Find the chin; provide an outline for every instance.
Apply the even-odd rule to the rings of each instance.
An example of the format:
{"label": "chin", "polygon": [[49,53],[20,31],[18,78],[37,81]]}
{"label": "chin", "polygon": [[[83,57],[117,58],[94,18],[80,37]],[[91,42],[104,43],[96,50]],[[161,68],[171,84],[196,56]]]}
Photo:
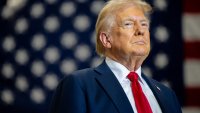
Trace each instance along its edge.
{"label": "chin", "polygon": [[138,51],[133,53],[135,54],[133,55],[138,56],[148,56],[149,55],[149,51]]}

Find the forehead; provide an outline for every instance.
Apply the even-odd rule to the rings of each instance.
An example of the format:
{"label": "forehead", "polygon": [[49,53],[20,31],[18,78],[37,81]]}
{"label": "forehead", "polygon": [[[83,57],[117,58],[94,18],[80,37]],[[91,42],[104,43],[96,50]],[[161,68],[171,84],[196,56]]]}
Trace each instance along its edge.
{"label": "forehead", "polygon": [[146,18],[142,9],[136,6],[132,6],[125,8],[119,11],[121,12],[117,13],[117,16],[118,20],[122,20],[121,21],[129,19],[138,20],[146,20]]}

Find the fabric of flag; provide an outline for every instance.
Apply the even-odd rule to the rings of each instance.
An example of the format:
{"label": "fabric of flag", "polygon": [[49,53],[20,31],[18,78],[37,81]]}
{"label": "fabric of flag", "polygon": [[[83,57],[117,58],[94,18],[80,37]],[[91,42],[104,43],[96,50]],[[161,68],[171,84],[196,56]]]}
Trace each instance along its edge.
{"label": "fabric of flag", "polygon": [[[106,0],[1,0],[0,3],[0,85],[0,113],[47,113],[55,89],[60,79],[74,71],[80,69],[97,66],[103,59],[98,56],[95,51],[95,25],[98,14]],[[151,34],[151,52],[149,56],[142,67],[145,74],[161,82],[174,90],[183,108],[184,113],[200,113],[200,36],[200,15],[199,0],[146,0],[153,6],[154,10],[150,16],[151,24],[150,32]]]}
{"label": "fabric of flag", "polygon": [[200,1],[198,0],[185,0],[183,4],[182,24],[183,27],[182,27],[184,43],[184,68],[184,73],[185,93],[185,104],[186,106],[190,106],[190,109],[194,109],[195,106],[196,112],[196,113],[200,113],[200,68],[200,6],[199,8]]}

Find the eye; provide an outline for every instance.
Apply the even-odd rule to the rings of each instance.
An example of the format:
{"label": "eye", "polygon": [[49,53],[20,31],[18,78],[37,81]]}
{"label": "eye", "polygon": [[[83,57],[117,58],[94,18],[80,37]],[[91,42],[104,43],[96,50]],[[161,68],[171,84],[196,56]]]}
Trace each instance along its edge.
{"label": "eye", "polygon": [[133,22],[129,21],[125,21],[123,25],[124,28],[133,28],[134,24]]}
{"label": "eye", "polygon": [[149,26],[150,25],[146,22],[142,22],[141,25],[143,27],[148,28]]}

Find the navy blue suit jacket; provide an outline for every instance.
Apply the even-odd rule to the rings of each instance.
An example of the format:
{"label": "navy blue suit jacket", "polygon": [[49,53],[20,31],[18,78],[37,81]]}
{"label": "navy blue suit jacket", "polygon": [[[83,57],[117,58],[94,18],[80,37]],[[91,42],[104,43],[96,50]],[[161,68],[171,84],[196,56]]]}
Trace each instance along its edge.
{"label": "navy blue suit jacket", "polygon": [[[77,71],[66,77],[60,82],[55,93],[50,110],[50,113],[134,113],[134,112],[128,99],[120,84],[117,79],[104,61],[101,65],[95,68],[90,68]],[[160,106],[163,113],[181,113],[181,108],[174,93],[168,88],[156,81],[152,79],[145,77],[142,73],[142,76],[147,83],[150,87],[154,94]]]}

